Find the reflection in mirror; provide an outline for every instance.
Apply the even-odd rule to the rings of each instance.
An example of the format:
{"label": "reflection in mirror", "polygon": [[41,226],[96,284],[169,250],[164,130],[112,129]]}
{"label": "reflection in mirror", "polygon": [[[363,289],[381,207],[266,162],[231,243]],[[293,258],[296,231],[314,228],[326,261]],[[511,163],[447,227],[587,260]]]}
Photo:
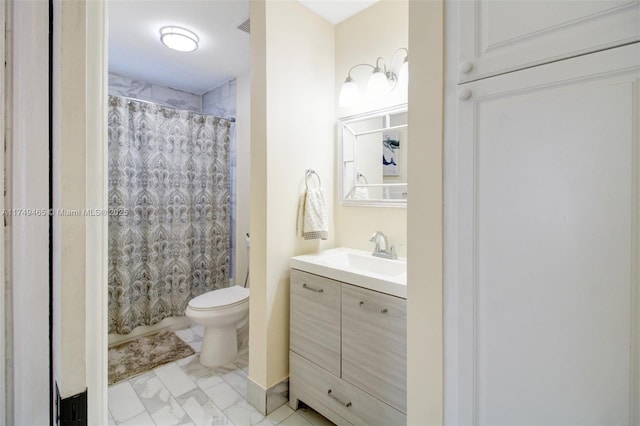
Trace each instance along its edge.
{"label": "reflection in mirror", "polygon": [[408,127],[407,104],[341,119],[339,127],[340,137],[340,165],[341,204],[347,205],[380,206],[406,206],[407,194],[407,143]]}

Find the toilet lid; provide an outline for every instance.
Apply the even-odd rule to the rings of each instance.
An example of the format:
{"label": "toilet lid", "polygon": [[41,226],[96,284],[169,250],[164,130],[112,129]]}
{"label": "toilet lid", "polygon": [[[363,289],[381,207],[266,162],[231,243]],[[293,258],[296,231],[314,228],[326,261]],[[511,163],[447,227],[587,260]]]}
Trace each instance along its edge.
{"label": "toilet lid", "polygon": [[189,306],[193,309],[213,309],[238,304],[249,298],[249,290],[250,289],[238,286],[233,286],[231,287],[219,289],[208,292],[196,297],[189,302]]}

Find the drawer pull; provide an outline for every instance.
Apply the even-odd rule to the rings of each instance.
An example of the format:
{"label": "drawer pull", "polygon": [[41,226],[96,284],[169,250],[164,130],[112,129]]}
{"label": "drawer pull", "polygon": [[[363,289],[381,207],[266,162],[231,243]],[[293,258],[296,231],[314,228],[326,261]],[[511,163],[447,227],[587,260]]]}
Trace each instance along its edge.
{"label": "drawer pull", "polygon": [[306,283],[303,283],[302,287],[305,289],[318,293],[322,293],[325,291],[321,288],[319,289],[312,287],[308,286]]}
{"label": "drawer pull", "polygon": [[376,308],[370,308],[366,306],[364,301],[360,301],[359,304],[360,307],[371,312],[378,312],[382,314],[386,314],[388,313],[388,309],[386,308],[380,308],[382,309]]}
{"label": "drawer pull", "polygon": [[330,388],[327,393],[328,395],[342,405],[348,408],[349,407],[353,404],[350,402],[346,402],[346,403],[342,401],[338,398],[332,394],[332,390]]}

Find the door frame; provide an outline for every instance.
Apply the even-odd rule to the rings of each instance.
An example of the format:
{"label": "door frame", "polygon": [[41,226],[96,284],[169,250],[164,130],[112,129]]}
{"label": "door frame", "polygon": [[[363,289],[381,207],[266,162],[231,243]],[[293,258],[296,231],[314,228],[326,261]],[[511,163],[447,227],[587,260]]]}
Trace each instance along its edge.
{"label": "door frame", "polygon": [[[108,84],[107,59],[108,9],[106,0],[86,1],[86,112],[87,116],[86,131],[86,198],[87,208],[104,210],[108,208],[107,129],[107,104]],[[108,231],[106,215],[87,221],[85,246],[86,262],[85,282],[86,286],[86,377],[88,392],[88,424],[107,424],[108,360],[108,275]]]}
{"label": "door frame", "polygon": [[[5,303],[6,304],[5,294],[7,286],[6,279],[0,279],[0,349],[0,383],[7,384],[7,375],[6,352],[9,347],[6,340],[7,328]],[[6,89],[7,89],[5,67],[0,67],[0,117],[4,117],[0,121],[0,133],[5,141],[7,136],[6,132],[7,128],[5,121],[5,111],[11,107],[7,105]],[[7,47],[5,34],[7,17],[6,14],[7,4],[5,3],[0,9],[0,57],[8,64]],[[6,384],[0,387],[0,413],[4,413],[0,418],[0,426],[5,426],[9,421],[8,416],[10,414],[7,409],[9,396],[6,391]],[[5,277],[5,243],[6,245],[5,225],[0,226],[0,258],[0,277]],[[0,151],[0,188],[5,188],[5,172],[6,168],[5,164],[6,160],[5,148]],[[0,197],[0,209],[4,212],[5,204],[5,196]]]}
{"label": "door frame", "polygon": [[[2,14],[3,38],[2,49],[7,65],[3,71],[3,90],[5,119],[3,123],[3,134],[6,139],[6,151],[2,155],[2,166],[7,177],[6,194],[2,201],[2,207],[22,210],[5,214],[6,228],[1,231],[4,242],[1,259],[3,272],[2,317],[9,316],[10,320],[3,323],[3,347],[7,349],[3,355],[3,383],[10,385],[2,389],[2,402],[5,415],[0,421],[9,424],[44,424],[51,420],[50,364],[50,335],[49,216],[49,82],[49,2],[31,2],[9,1],[4,3]],[[39,347],[47,341],[46,348]]]}
{"label": "door frame", "polygon": [[[442,424],[443,414],[443,296],[443,273],[442,172],[442,63],[433,61],[430,55],[443,56],[443,0],[429,2],[410,2],[409,44],[424,46],[424,40],[429,40],[428,49],[422,49],[411,64],[413,76],[409,86],[427,95],[422,99],[409,95],[410,122],[420,128],[424,128],[429,141],[413,160],[415,164],[413,177],[415,181],[429,180],[431,186],[423,192],[414,194],[415,199],[407,209],[408,223],[413,232],[408,237],[408,246],[418,255],[426,250],[430,253],[429,262],[409,262],[408,279],[416,284],[410,288],[409,313],[407,328],[408,348],[408,369],[415,372],[408,377],[408,419],[410,423]],[[87,130],[87,203],[95,203],[92,208],[106,207],[107,151],[106,128],[107,64],[107,33],[108,13],[106,0],[86,1],[86,45],[87,85],[86,100],[88,125]],[[107,402],[107,231],[106,222],[101,225],[96,223],[86,228],[86,282],[93,285],[87,285],[86,300],[87,337],[86,346],[89,424],[106,424]],[[419,171],[426,168],[419,158],[430,158],[427,176]],[[426,395],[429,404],[423,403]],[[424,26],[427,21],[434,25]]]}

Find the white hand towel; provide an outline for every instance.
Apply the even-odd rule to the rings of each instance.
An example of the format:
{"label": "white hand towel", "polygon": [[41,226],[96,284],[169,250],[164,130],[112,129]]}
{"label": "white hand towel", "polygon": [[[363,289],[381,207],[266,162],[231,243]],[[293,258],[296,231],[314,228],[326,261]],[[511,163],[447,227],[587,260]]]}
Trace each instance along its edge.
{"label": "white hand towel", "polygon": [[309,188],[300,198],[298,208],[297,233],[306,240],[317,239],[327,240],[328,236],[328,217],[326,205],[323,192],[321,188]]}
{"label": "white hand towel", "polygon": [[299,198],[298,207],[298,211],[296,227],[296,233],[298,237],[303,237],[304,229],[304,214],[305,210],[306,190]]}

